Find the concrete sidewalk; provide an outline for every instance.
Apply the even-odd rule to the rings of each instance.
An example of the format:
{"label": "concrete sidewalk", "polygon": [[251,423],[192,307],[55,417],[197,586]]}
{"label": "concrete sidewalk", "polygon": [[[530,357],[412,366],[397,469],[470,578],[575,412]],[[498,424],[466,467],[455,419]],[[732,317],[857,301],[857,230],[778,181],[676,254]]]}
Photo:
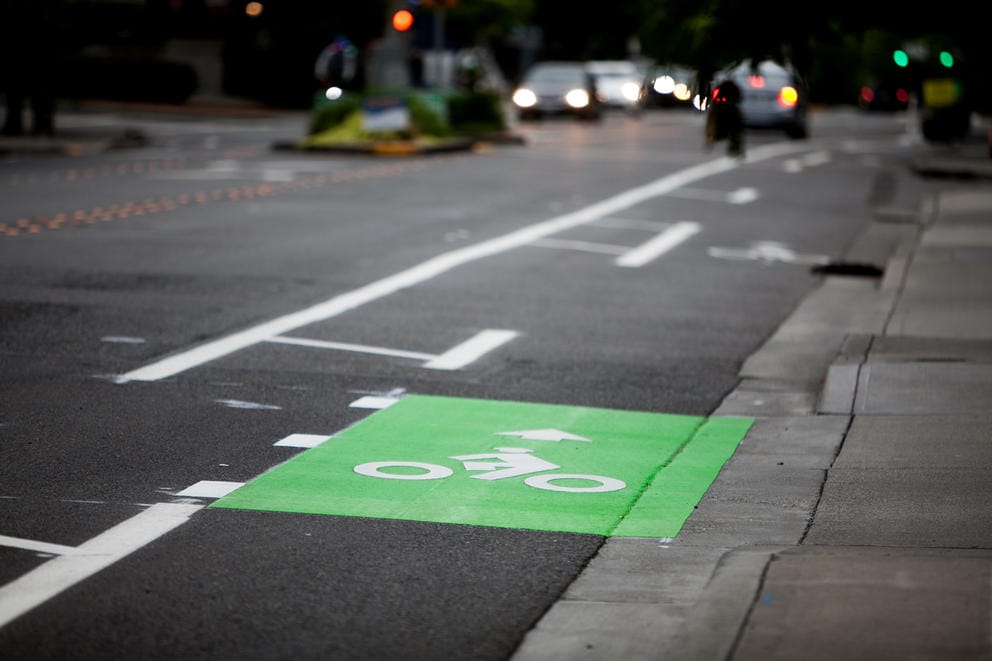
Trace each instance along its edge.
{"label": "concrete sidewalk", "polygon": [[[784,364],[804,364],[811,377],[818,370],[788,336],[800,329],[807,340],[818,331],[827,346],[844,336],[808,422],[835,420],[846,425],[808,527],[794,545],[739,547],[725,554],[673,642],[671,659],[992,659],[992,186],[978,186],[938,193],[926,202],[915,225],[905,228],[883,282],[876,288],[830,278],[810,304],[801,307],[764,349],[745,366],[745,375],[759,382],[795,379]],[[815,315],[840,309],[826,301],[831,295],[848,301],[848,312],[828,319]],[[719,413],[743,412],[741,393]],[[952,166],[956,174],[966,165],[960,157]],[[987,154],[974,166],[986,169]],[[925,167],[947,167],[947,159]]]}

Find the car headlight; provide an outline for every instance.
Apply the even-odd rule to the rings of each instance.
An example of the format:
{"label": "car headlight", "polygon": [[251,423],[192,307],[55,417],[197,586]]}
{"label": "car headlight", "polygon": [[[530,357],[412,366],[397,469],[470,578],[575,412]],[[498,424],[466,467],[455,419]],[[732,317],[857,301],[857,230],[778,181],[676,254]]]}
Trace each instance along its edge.
{"label": "car headlight", "polygon": [[630,82],[622,84],[621,91],[622,96],[627,100],[633,102],[638,100],[640,96],[640,87],[637,83]]}
{"label": "car headlight", "polygon": [[672,76],[664,75],[657,78],[654,82],[653,87],[656,92],[660,94],[671,94],[675,89],[676,84]]}
{"label": "car headlight", "polygon": [[513,93],[512,100],[515,105],[522,108],[529,108],[535,106],[538,100],[537,95],[532,90],[525,88],[519,88]]}
{"label": "car headlight", "polygon": [[687,101],[691,98],[692,94],[691,90],[687,84],[683,83],[677,83],[673,89],[673,96],[680,101]]}
{"label": "car headlight", "polygon": [[576,88],[569,91],[565,96],[565,100],[568,105],[573,108],[578,109],[584,108],[588,106],[590,102],[590,96],[585,90]]}

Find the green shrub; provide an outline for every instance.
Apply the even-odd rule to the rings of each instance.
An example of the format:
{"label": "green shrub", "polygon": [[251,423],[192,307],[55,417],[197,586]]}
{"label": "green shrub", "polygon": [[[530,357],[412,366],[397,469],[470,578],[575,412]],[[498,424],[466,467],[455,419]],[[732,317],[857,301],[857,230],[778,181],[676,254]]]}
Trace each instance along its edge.
{"label": "green shrub", "polygon": [[411,132],[415,135],[426,135],[438,137],[447,137],[453,133],[452,128],[443,114],[443,105],[440,109],[426,94],[414,92],[406,96],[411,118]]}
{"label": "green shrub", "polygon": [[330,102],[321,96],[315,99],[309,129],[310,143],[328,144],[338,141],[379,139],[442,138],[462,133],[479,133],[503,130],[505,125],[500,95],[491,93],[459,92],[447,94],[419,91],[398,92],[394,95],[405,99],[410,115],[410,131],[369,134],[362,130],[361,113],[362,101],[367,98],[393,95],[386,91],[363,94],[349,93],[339,99]]}
{"label": "green shrub", "polygon": [[339,99],[332,101],[323,100],[317,103],[311,115],[309,134],[314,135],[334,128],[343,122],[352,114],[357,112],[360,108],[360,101],[358,96],[347,95]]}
{"label": "green shrub", "polygon": [[457,92],[448,97],[448,106],[449,122],[455,131],[466,133],[496,131],[504,130],[506,127],[500,94],[484,92]]}

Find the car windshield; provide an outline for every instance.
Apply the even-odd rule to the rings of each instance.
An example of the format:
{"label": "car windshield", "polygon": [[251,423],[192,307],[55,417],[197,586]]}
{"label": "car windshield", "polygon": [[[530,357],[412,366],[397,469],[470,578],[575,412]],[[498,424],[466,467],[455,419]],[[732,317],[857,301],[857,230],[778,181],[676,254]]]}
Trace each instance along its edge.
{"label": "car windshield", "polygon": [[778,88],[786,85],[793,84],[792,77],[786,69],[771,63],[765,62],[754,68],[744,65],[737,67],[727,75],[740,85],[752,88]]}
{"label": "car windshield", "polygon": [[534,71],[527,77],[530,82],[540,83],[582,84],[582,73],[580,69],[574,68],[557,67],[555,68],[542,68]]}
{"label": "car windshield", "polygon": [[629,66],[622,64],[597,64],[593,63],[589,67],[591,73],[597,77],[616,78],[637,78],[639,74],[635,66],[631,65]]}
{"label": "car windshield", "polygon": [[781,87],[790,84],[790,78],[784,72],[749,73],[742,71],[735,73],[734,78],[736,82],[753,88],[770,87]]}

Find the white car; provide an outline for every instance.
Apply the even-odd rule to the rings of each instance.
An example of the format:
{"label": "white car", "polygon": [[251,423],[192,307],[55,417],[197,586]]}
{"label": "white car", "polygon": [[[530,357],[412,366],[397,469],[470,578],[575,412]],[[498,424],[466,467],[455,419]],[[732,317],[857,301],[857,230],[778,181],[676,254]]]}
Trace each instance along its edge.
{"label": "white car", "polygon": [[634,114],[640,112],[645,96],[645,75],[633,62],[624,60],[607,60],[587,62],[587,69],[594,79],[599,100],[606,107],[620,108]]}

